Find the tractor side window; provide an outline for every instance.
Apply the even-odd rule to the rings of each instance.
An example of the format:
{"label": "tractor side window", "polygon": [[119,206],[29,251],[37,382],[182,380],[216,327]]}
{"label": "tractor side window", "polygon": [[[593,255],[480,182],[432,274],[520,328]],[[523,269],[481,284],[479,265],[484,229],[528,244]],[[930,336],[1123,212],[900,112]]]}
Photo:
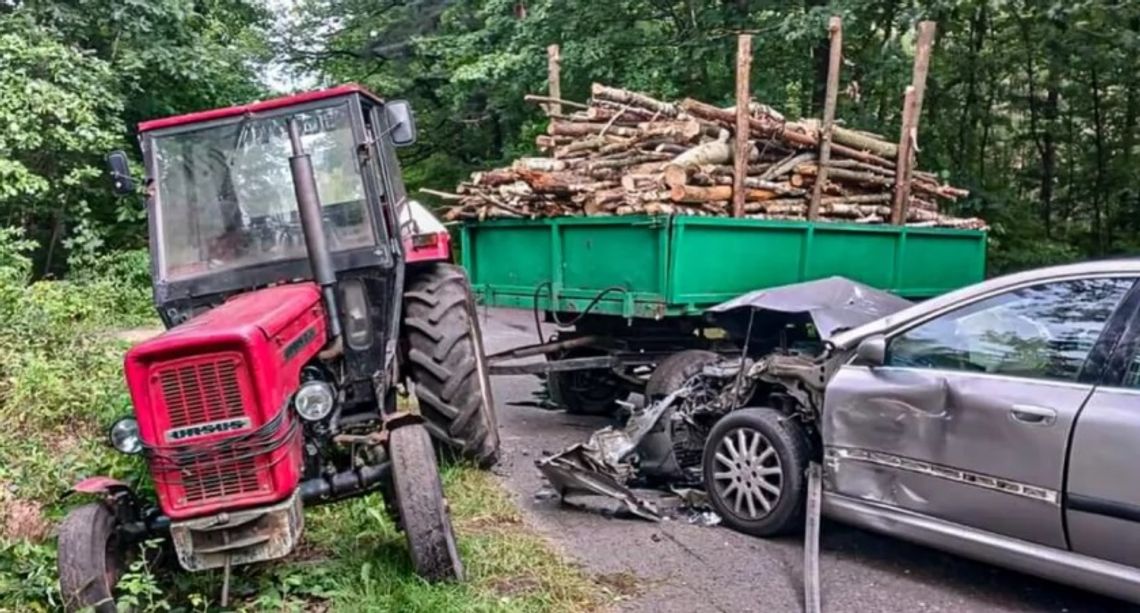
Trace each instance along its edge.
{"label": "tractor side window", "polygon": [[[164,279],[175,279],[278,260],[303,258],[306,254],[289,162],[292,153],[285,116],[265,118],[253,116],[229,123],[155,138],[154,148],[157,166],[157,219],[162,238],[162,271]],[[331,250],[341,250],[370,246],[374,241],[364,197],[363,182],[352,133],[348,104],[292,114],[301,127],[303,147],[310,156],[323,212],[325,234]]]}
{"label": "tractor side window", "polygon": [[1094,345],[1113,312],[1133,283],[1132,279],[1087,279],[1044,284],[1011,291],[969,305],[917,326],[892,339],[888,348],[887,364],[896,367],[923,368],[977,372],[1041,379],[1075,381]]}

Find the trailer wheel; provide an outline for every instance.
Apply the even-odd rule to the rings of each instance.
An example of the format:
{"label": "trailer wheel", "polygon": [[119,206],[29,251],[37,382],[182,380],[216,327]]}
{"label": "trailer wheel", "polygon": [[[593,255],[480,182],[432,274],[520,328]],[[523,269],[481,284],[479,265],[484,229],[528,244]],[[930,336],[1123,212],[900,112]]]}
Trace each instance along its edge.
{"label": "trailer wheel", "polygon": [[808,441],[798,425],[773,408],[747,408],[730,413],[715,424],[706,442],[703,461],[703,475],[710,502],[728,526],[738,531],[757,536],[777,535],[797,529],[803,522],[806,496],[806,481],[805,472],[809,459]]}
{"label": "trailer wheel", "polygon": [[414,569],[417,574],[430,581],[458,581],[463,579],[463,566],[457,549],[447,502],[444,496],[434,451],[427,430],[419,424],[411,424],[397,428],[389,433],[389,451],[392,469],[392,488],[401,527],[405,533]]}
{"label": "trailer wheel", "polygon": [[654,370],[647,383],[645,394],[650,401],[659,399],[680,388],[687,380],[700,372],[703,367],[714,363],[720,358],[716,352],[698,349],[688,349],[670,355],[660,362]]}
{"label": "trailer wheel", "polygon": [[[585,370],[551,372],[547,378],[547,386],[551,401],[560,406],[564,407],[567,413],[581,415],[610,415],[618,408],[617,401],[627,399],[630,393],[614,375],[605,369],[591,369]],[[599,356],[602,352],[595,350],[580,348],[567,351],[558,356],[558,359]]]}
{"label": "trailer wheel", "polygon": [[127,565],[127,553],[121,546],[117,532],[117,520],[111,511],[101,503],[90,503],[71,510],[60,526],[58,541],[58,568],[64,608],[68,613],[93,609],[98,613],[114,613],[117,609],[113,592]]}
{"label": "trailer wheel", "polygon": [[409,278],[404,296],[404,332],[410,375],[415,384],[415,393],[431,436],[444,448],[483,467],[489,467],[498,460],[499,436],[492,393],[486,367],[480,327],[466,275],[460,267],[444,263],[433,263],[409,270]]}

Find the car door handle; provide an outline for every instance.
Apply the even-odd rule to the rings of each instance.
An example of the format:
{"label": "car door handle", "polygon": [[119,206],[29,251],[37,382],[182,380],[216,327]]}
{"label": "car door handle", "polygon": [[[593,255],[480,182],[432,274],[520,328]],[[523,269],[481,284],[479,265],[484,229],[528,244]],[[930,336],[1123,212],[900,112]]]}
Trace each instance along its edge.
{"label": "car door handle", "polygon": [[1051,426],[1056,420],[1056,411],[1050,408],[1032,405],[1016,404],[1011,407],[1010,411],[1010,415],[1013,420],[1022,423],[1038,426]]}

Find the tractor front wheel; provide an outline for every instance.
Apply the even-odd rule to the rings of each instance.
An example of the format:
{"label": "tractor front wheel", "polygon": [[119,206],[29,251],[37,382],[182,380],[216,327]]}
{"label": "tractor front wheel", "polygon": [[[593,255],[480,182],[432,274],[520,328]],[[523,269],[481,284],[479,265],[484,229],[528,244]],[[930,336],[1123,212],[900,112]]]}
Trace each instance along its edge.
{"label": "tractor front wheel", "polygon": [[113,592],[127,565],[126,552],[119,542],[116,518],[106,506],[100,503],[90,503],[71,510],[59,527],[58,550],[58,566],[61,592],[65,611],[70,612],[93,610],[99,613],[115,613],[117,609]]}
{"label": "tractor front wheel", "polygon": [[484,468],[496,463],[499,449],[499,437],[491,388],[486,368],[481,333],[472,295],[464,271],[451,264],[435,263],[409,270],[407,288],[404,297],[404,336],[410,372],[421,413],[432,436],[445,448]]}
{"label": "tractor front wheel", "polygon": [[430,581],[458,581],[463,579],[463,567],[457,549],[448,506],[444,494],[434,451],[427,430],[418,423],[399,427],[390,432],[388,452],[391,460],[392,474],[392,491],[400,525],[405,533],[415,573]]}

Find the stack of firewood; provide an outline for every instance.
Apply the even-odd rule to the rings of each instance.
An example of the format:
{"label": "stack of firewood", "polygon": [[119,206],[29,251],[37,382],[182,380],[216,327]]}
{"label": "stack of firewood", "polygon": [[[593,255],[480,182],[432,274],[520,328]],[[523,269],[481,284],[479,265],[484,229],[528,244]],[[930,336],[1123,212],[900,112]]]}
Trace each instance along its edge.
{"label": "stack of firewood", "polygon": [[[448,219],[521,218],[586,215],[672,214],[722,216],[732,213],[735,109],[723,109],[689,98],[676,103],[660,101],[640,93],[594,84],[589,105],[528,95],[529,100],[576,109],[568,115],[552,110],[547,134],[536,137],[538,147],[547,157],[520,158],[509,167],[477,172],[453,193],[425,190],[449,201]],[[749,156],[746,168],[744,216],[754,219],[804,219],[818,172],[819,122],[812,120],[790,122],[772,108],[754,102],[749,114]],[[890,219],[898,146],[876,135],[837,126],[832,131],[831,155],[819,204],[819,219],[860,223],[885,223]],[[908,225],[966,228],[985,228],[983,220],[956,218],[939,213],[938,200],[954,201],[967,195],[967,191],[941,183],[935,175],[915,170],[905,219]]]}

